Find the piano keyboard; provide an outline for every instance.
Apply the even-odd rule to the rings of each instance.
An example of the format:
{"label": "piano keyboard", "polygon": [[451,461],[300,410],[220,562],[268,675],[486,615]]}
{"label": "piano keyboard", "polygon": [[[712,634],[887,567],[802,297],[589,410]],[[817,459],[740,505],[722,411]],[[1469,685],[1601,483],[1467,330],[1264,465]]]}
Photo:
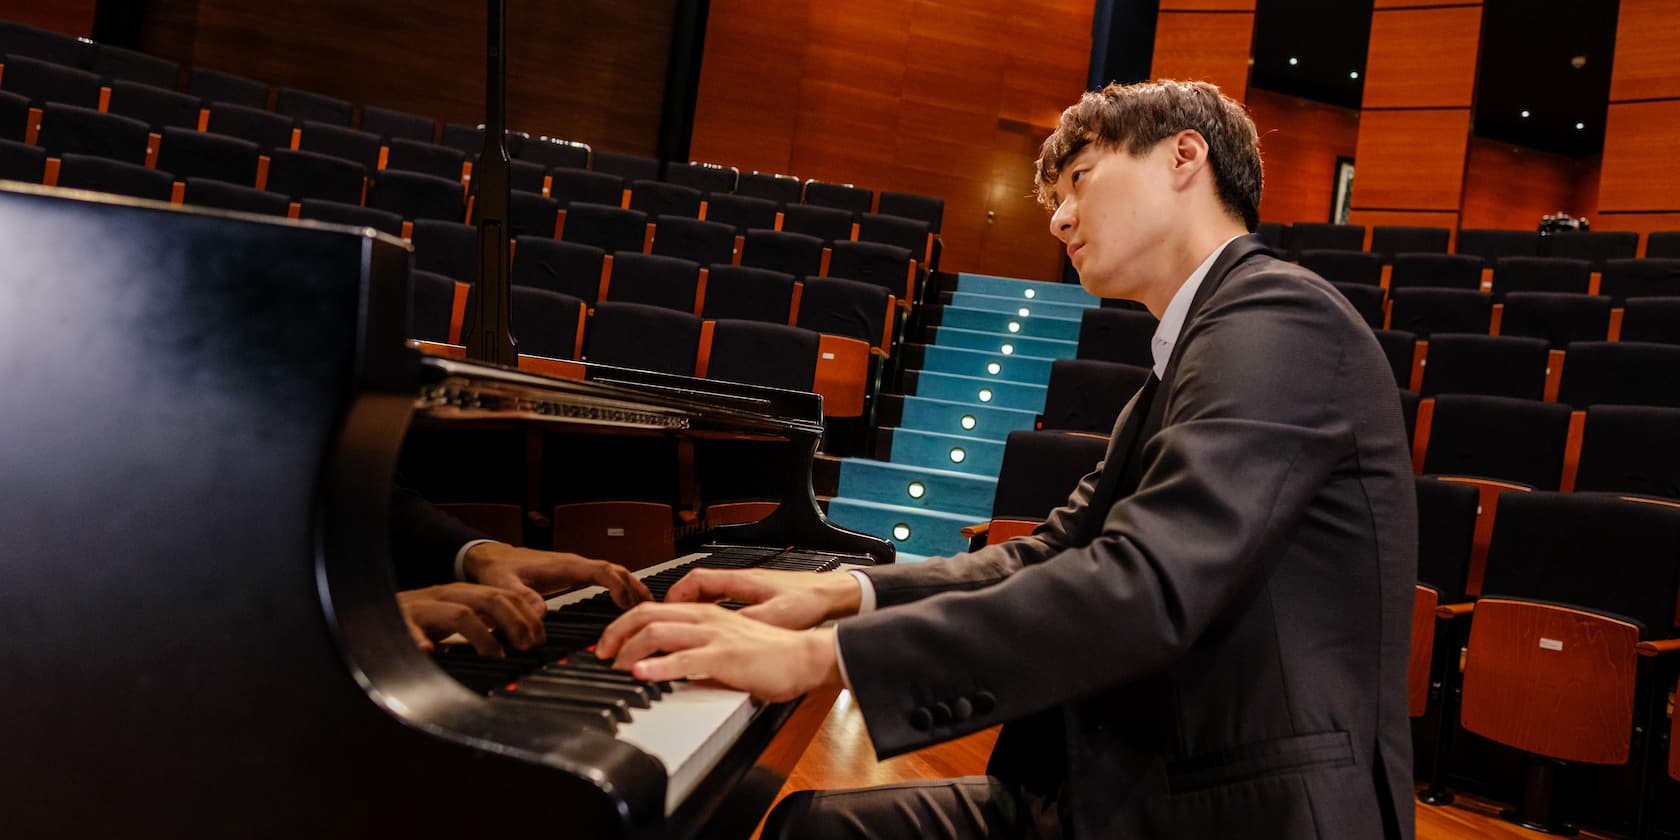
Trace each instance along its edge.
{"label": "piano keyboard", "polygon": [[[590,651],[606,625],[623,613],[602,587],[593,586],[549,598],[549,613],[544,620],[547,643],[524,652],[510,649],[505,659],[480,657],[467,644],[440,644],[435,660],[443,670],[474,691],[490,695],[495,701],[525,704],[565,722],[610,733],[661,760],[668,773],[666,813],[670,815],[723,756],[753,719],[759,705],[745,692],[681,681],[646,683],[614,670]],[[869,565],[869,559],[840,554],[747,546],[708,546],[709,551],[685,556],[636,572],[657,600],[663,600],[672,585],[693,568],[759,568],[785,570],[828,571],[854,564]]]}

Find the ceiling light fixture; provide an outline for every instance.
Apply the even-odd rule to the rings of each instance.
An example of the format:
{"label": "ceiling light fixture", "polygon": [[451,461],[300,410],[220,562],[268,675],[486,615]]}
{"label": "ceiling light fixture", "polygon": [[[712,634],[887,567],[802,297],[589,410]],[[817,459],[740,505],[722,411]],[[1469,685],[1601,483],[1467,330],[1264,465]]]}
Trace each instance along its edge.
{"label": "ceiling light fixture", "polygon": [[1290,57],[1287,62],[1292,66],[1298,66],[1299,62],[1298,58],[1294,57]]}
{"label": "ceiling light fixture", "polygon": [[1350,72],[1350,79],[1355,79],[1355,80],[1359,78],[1359,72],[1355,70]]}
{"label": "ceiling light fixture", "polygon": [[1529,118],[1531,114],[1529,110],[1521,110],[1520,114],[1522,118]]}

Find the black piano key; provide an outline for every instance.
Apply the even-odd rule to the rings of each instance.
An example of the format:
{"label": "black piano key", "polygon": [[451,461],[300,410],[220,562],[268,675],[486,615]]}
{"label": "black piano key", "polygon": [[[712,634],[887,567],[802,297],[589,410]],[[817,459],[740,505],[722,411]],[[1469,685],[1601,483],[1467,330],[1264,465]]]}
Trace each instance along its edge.
{"label": "black piano key", "polygon": [[577,704],[570,704],[550,699],[528,699],[515,696],[500,695],[493,698],[496,703],[516,706],[530,710],[546,718],[610,734],[616,734],[617,722],[613,714],[606,708]]}
{"label": "black piano key", "polygon": [[638,686],[612,683],[600,680],[592,680],[578,677],[543,675],[525,675],[512,684],[509,690],[518,693],[533,691],[549,692],[552,696],[577,691],[579,699],[594,699],[598,697],[620,698],[632,708],[650,708],[651,701],[647,691]]}
{"label": "black piano key", "polygon": [[588,666],[565,664],[550,664],[534,673],[539,676],[575,677],[612,683],[637,686],[645,690],[651,699],[656,700],[670,689],[668,684],[651,683],[637,679],[628,672]]}
{"label": "black piano key", "polygon": [[629,702],[612,692],[581,687],[548,688],[544,687],[528,687],[521,683],[509,687],[505,686],[492,692],[493,697],[521,698],[535,702],[546,702],[581,707],[605,709],[619,722],[631,721]]}

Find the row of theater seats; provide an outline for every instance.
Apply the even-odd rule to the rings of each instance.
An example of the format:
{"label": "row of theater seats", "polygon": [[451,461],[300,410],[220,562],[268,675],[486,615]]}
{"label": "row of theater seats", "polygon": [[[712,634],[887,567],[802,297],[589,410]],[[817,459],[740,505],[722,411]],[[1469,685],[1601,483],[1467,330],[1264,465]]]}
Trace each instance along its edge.
{"label": "row of theater seats", "polygon": [[1568,231],[1545,234],[1530,230],[1467,228],[1454,232],[1448,228],[1408,226],[1372,226],[1310,222],[1280,223],[1260,222],[1256,232],[1275,252],[1293,259],[1306,250],[1364,251],[1379,255],[1386,263],[1405,253],[1459,254],[1483,258],[1489,265],[1508,257],[1555,257],[1588,260],[1597,271],[1606,260],[1644,257],[1661,258],[1680,258],[1680,231],[1657,231],[1647,235],[1644,253],[1640,253],[1640,233],[1625,231]]}

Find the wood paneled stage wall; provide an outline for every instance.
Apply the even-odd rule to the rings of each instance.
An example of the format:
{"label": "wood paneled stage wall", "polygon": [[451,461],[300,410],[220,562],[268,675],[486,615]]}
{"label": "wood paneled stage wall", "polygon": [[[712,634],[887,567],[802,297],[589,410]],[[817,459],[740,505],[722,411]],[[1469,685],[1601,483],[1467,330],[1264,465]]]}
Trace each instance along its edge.
{"label": "wood paneled stage wall", "polygon": [[0,0],[0,18],[46,28],[77,37],[92,37],[96,5],[96,0]]}
{"label": "wood paneled stage wall", "polygon": [[1360,111],[1257,88],[1248,88],[1246,105],[1259,133],[1264,175],[1264,183],[1260,211],[1262,220],[1289,223],[1297,221],[1327,221],[1330,217],[1337,157],[1354,157],[1359,129]]}
{"label": "wood paneled stage wall", "polygon": [[692,158],[815,179],[851,182],[869,189],[919,192],[945,198],[943,268],[1052,280],[1059,276],[1061,251],[1049,234],[1047,217],[1032,199],[1032,162],[1063,108],[1073,103],[1085,88],[1093,10],[1089,0],[866,0],[837,4],[807,0],[712,0],[691,147]]}
{"label": "wood paneled stage wall", "polygon": [[1598,202],[1599,217],[1593,221],[1596,230],[1680,230],[1680,157],[1674,154],[1675,139],[1680,136],[1680,66],[1673,57],[1680,52],[1680,11],[1671,0],[1621,0],[1620,6]]}

